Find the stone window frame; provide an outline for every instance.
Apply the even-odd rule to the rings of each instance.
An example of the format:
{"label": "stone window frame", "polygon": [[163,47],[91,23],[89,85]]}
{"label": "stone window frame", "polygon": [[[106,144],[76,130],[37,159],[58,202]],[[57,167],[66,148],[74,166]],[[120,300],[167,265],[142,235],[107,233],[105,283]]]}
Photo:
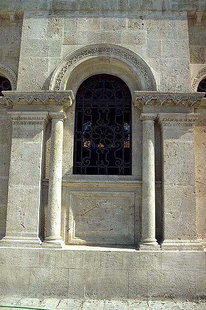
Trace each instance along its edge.
{"label": "stone window frame", "polygon": [[74,125],[75,103],[67,110],[67,118],[64,124],[64,143],[63,166],[63,180],[82,180],[86,179],[93,180],[122,180],[126,181],[133,180],[141,180],[142,176],[141,167],[141,161],[137,162],[136,157],[141,158],[141,142],[142,144],[141,129],[140,112],[135,106],[135,97],[134,92],[138,90],[141,91],[157,91],[157,86],[156,79],[151,67],[137,54],[121,46],[101,44],[94,45],[83,47],[68,55],[59,65],[53,73],[50,82],[50,90],[60,91],[67,90],[72,90],[75,99],[77,90],[84,80],[93,75],[100,74],[108,74],[116,76],[126,83],[132,95],[132,146],[132,175],[124,176],[113,175],[109,176],[99,175],[73,175]]}

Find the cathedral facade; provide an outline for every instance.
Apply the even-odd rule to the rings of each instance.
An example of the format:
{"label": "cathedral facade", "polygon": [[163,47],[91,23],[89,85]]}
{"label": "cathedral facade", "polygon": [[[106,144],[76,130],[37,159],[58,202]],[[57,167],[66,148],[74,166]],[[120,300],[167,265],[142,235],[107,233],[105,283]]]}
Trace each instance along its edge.
{"label": "cathedral facade", "polygon": [[150,0],[31,0],[15,1],[1,0],[0,13],[0,153],[0,295],[16,296],[112,299],[163,298],[188,298],[195,299],[205,297],[206,289],[206,263],[205,258],[206,236],[206,116],[206,9],[206,1]]}

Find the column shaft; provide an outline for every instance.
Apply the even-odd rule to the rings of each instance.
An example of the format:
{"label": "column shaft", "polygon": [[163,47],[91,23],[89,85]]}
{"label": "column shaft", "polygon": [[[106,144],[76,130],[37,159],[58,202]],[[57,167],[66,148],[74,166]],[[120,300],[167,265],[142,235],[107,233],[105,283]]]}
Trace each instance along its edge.
{"label": "column shaft", "polygon": [[155,147],[154,124],[154,120],[156,115],[151,114],[145,115],[147,114],[142,114],[143,130],[143,163],[142,170],[143,168],[142,183],[142,237],[141,244],[140,248],[145,248],[157,246],[155,235]]}
{"label": "column shaft", "polygon": [[46,225],[46,241],[56,244],[62,244],[61,237],[61,202],[62,180],[62,164],[63,142],[63,127],[64,113],[51,113],[50,115],[52,119],[52,124],[51,147],[50,165],[49,180],[49,186],[48,207],[48,211]]}

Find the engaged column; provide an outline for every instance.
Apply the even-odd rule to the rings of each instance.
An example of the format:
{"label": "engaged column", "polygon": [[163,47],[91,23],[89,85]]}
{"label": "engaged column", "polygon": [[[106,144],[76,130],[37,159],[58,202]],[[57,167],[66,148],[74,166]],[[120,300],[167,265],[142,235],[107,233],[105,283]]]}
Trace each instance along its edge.
{"label": "engaged column", "polygon": [[155,146],[154,125],[154,121],[157,115],[148,113],[149,114],[142,114],[141,117],[143,128],[143,147],[142,152],[143,150],[142,156],[143,160],[142,173],[142,236],[141,240],[140,249],[154,249],[154,247],[159,247],[155,237]]}
{"label": "engaged column", "polygon": [[48,211],[46,223],[46,237],[45,241],[53,244],[54,245],[61,246],[63,242],[61,238],[61,202],[62,180],[62,164],[63,142],[63,123],[65,116],[65,112],[59,112],[57,113],[50,113],[49,115],[52,121],[51,147],[50,165],[49,176],[49,186],[48,207]]}

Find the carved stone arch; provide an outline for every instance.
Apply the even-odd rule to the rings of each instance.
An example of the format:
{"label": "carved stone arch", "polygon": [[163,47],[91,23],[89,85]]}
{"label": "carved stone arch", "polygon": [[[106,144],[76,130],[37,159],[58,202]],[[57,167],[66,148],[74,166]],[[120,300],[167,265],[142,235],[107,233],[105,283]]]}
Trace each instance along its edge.
{"label": "carved stone arch", "polygon": [[8,67],[7,65],[0,63],[0,76],[2,76],[6,78],[10,81],[12,90],[15,90],[17,86],[17,77],[13,70]]}
{"label": "carved stone arch", "polygon": [[206,66],[201,69],[193,80],[192,85],[192,89],[195,91],[197,91],[199,83],[205,78],[206,78]]}
{"label": "carved stone arch", "polygon": [[67,86],[67,82],[75,68],[80,65],[80,64],[92,59],[109,59],[112,67],[112,60],[120,62],[124,64],[128,67],[128,71],[132,72],[134,77],[139,83],[139,90],[152,91],[157,90],[155,79],[152,72],[150,68],[147,64],[140,56],[129,50],[120,46],[114,45],[100,44],[83,47],[70,55],[66,57],[56,69],[53,74],[50,83],[50,90],[66,90]]}

